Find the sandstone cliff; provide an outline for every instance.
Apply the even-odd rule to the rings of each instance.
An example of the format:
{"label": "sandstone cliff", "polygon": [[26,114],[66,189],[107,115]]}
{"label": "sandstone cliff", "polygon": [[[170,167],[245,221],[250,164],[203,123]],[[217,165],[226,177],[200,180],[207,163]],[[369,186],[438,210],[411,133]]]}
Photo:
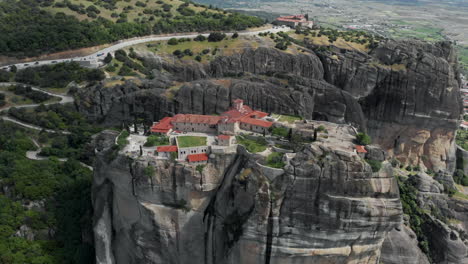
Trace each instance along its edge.
{"label": "sandstone cliff", "polygon": [[[421,171],[432,171],[438,176],[433,178],[422,173],[404,176],[418,190],[416,204],[426,212],[423,230],[431,259],[421,251],[421,241],[409,227],[412,220],[407,214],[403,224],[397,186],[388,161],[379,173],[372,173],[366,162],[344,155],[335,149],[308,147],[297,154],[280,177],[271,178],[260,169],[254,158],[240,148],[238,154],[212,157],[202,173],[188,166],[159,161],[133,160],[120,155],[109,158],[113,141],[104,141],[100,144],[94,183],[95,233],[99,263],[410,263],[467,263],[466,201],[447,197],[448,187],[454,188],[451,174],[455,168],[455,149],[454,136],[461,110],[456,57],[449,43],[431,45],[415,41],[396,42],[389,39],[368,53],[336,49],[316,51],[312,45],[304,53],[295,55],[268,48],[249,49],[230,56],[219,56],[208,64],[192,63],[169,63],[151,53],[139,52],[143,64],[152,69],[154,79],[127,80],[124,84],[110,86],[105,83],[78,90],[75,95],[77,108],[97,123],[118,126],[142,121],[148,124],[163,117],[180,113],[218,114],[227,110],[233,99],[240,98],[254,108],[274,113],[300,115],[307,119],[323,120],[342,124],[349,123],[371,135],[373,139],[385,152],[378,148],[368,149],[373,160],[393,159],[399,167],[418,166]],[[156,173],[150,177],[144,173],[146,166],[156,167]]]}
{"label": "sandstone cliff", "polygon": [[[155,160],[147,157],[131,159],[121,154],[116,155],[113,145],[116,133],[106,131],[97,138],[97,159],[93,189],[93,201],[95,209],[95,231],[97,263],[203,263],[207,264],[238,263],[283,263],[378,263],[381,246],[388,232],[401,224],[401,205],[399,200],[398,189],[390,164],[386,162],[379,172],[373,173],[370,166],[357,155],[333,150],[318,142],[306,146],[293,157],[283,171],[276,169],[274,174],[256,162],[257,157],[239,146],[236,154],[211,155],[209,162],[201,172],[186,164]],[[150,175],[144,171],[149,166],[155,168],[154,173]]]}
{"label": "sandstone cliff", "polygon": [[455,155],[454,134],[461,111],[456,57],[453,48],[445,42],[434,45],[414,41],[408,42],[385,41],[369,53],[341,50],[315,52],[311,50],[295,55],[268,48],[248,49],[238,54],[218,57],[207,65],[197,63],[183,64],[165,62],[153,54],[142,51],[139,55],[145,65],[153,70],[154,80],[128,81],[124,84],[110,87],[99,85],[80,90],[76,96],[78,109],[94,120],[113,125],[132,122],[138,118],[143,118],[149,123],[165,116],[181,112],[212,114],[227,110],[233,98],[241,98],[252,107],[269,112],[300,115],[306,118],[342,123],[350,123],[362,130],[370,133],[376,143],[405,164],[420,165],[436,171],[443,170],[454,171]]}

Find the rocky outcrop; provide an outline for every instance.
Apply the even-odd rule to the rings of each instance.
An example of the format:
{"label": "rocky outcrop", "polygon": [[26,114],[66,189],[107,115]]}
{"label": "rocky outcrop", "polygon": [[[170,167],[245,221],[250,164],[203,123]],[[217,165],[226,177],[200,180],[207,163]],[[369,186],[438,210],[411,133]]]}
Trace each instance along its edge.
{"label": "rocky outcrop", "polygon": [[408,226],[402,225],[394,229],[389,232],[382,246],[380,262],[384,264],[399,264],[403,263],[408,264],[428,264],[430,263],[425,254],[420,250],[418,246],[418,242],[416,236],[412,230]]}
{"label": "rocky outcrop", "polygon": [[[402,167],[419,167],[421,172],[409,178],[418,190],[417,203],[432,218],[425,227],[430,234],[431,261],[438,263],[464,263],[466,256],[467,201],[448,197],[446,193],[455,186],[451,175],[456,166],[455,132],[461,111],[456,57],[451,46],[445,42],[433,45],[415,41],[396,42],[389,39],[368,53],[346,50],[308,51],[295,55],[269,48],[249,49],[230,56],[219,56],[208,64],[167,62],[152,54],[138,53],[145,65],[152,71],[154,78],[128,80],[121,84],[104,83],[76,90],[76,107],[95,122],[116,126],[142,122],[149,124],[164,117],[179,113],[218,114],[228,110],[233,99],[240,98],[253,108],[273,113],[287,114],[342,124],[349,123],[372,136],[374,145],[367,147],[366,159],[384,162],[383,170],[373,174],[369,165],[356,156],[317,146],[304,149],[291,160],[283,175],[268,178],[250,154],[240,150],[238,154],[215,155],[201,173],[189,166],[160,161],[133,160],[117,154],[110,145],[99,148],[94,188],[96,248],[99,263],[324,263],[377,263],[382,249],[381,263],[428,263],[409,228],[400,223],[401,211],[397,188],[387,158]],[[155,175],[145,175],[147,166],[156,168]],[[422,171],[433,171],[437,176],[433,178]]]}
{"label": "rocky outcrop", "polygon": [[247,49],[229,56],[219,56],[208,64],[168,62],[148,52],[140,52],[138,56],[148,68],[153,70],[154,79],[129,81],[124,84],[113,86],[103,84],[79,90],[75,96],[78,109],[92,119],[110,125],[119,125],[143,119],[149,123],[165,116],[181,112],[190,113],[219,113],[229,108],[232,98],[243,98],[250,106],[264,111],[298,115],[312,119],[354,124],[358,128],[371,134],[373,140],[392,156],[396,157],[405,165],[419,165],[434,171],[453,171],[455,167],[455,149],[454,136],[461,110],[461,104],[455,52],[450,44],[443,42],[435,45],[414,41],[395,41],[389,40],[382,43],[369,53],[348,50],[308,52],[295,55],[270,48]]}
{"label": "rocky outcrop", "polygon": [[443,42],[433,45],[416,41],[396,41],[390,40],[383,43],[368,54],[351,52],[337,53],[338,59],[333,59],[327,54],[320,55],[325,71],[325,80],[348,92],[358,99],[368,120],[367,125],[368,130],[375,142],[405,163],[415,165],[421,163],[434,170],[453,170],[455,161],[454,154],[454,132],[457,128],[458,121],[461,111],[458,75],[455,52],[449,43]]}
{"label": "rocky outcrop", "polygon": [[348,154],[325,147],[318,143],[306,147],[295,156],[285,168],[283,174],[271,179],[263,174],[256,157],[240,146],[237,153],[211,155],[209,162],[201,171],[189,165],[167,161],[157,161],[144,157],[134,160],[118,153],[111,143],[117,136],[109,131],[97,138],[97,154],[93,186],[94,222],[97,258],[97,263],[247,263],[320,263],[378,263],[381,246],[388,232],[401,224],[401,209],[396,182],[390,165],[385,162],[381,171],[374,173],[369,165],[355,154]]}

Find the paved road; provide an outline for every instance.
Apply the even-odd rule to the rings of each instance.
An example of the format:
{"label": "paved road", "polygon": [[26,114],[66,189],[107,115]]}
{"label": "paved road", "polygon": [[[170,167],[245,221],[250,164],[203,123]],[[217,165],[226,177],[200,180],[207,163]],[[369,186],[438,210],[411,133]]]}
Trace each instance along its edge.
{"label": "paved road", "polygon": [[[39,91],[48,95],[61,98],[62,99],[58,102],[54,102],[46,103],[43,105],[61,104],[65,104],[74,102],[74,98],[72,96],[59,94],[52,93],[48,91],[41,89],[42,88],[32,86],[31,85],[12,82],[2,82],[4,83],[0,83],[0,86],[22,85],[26,86],[30,86],[32,90]],[[5,112],[7,111],[13,107],[18,108],[31,108],[39,106],[41,104],[30,104],[26,105],[12,106],[0,109],[0,114],[1,112]]]}
{"label": "paved road", "polygon": [[[35,61],[26,63],[21,63],[2,66],[1,69],[9,69],[10,66],[15,65],[19,69],[38,66],[67,62],[73,61],[85,63],[89,63],[88,67],[95,68],[103,65],[102,61],[108,52],[112,54],[116,51],[123,48],[130,46],[147,42],[168,40],[172,38],[180,39],[181,38],[194,38],[201,34],[187,34],[183,35],[177,34],[179,35],[152,35],[148,36],[122,40],[111,46],[103,49],[93,54],[87,56],[52,60]],[[250,31],[240,32],[237,34],[244,36],[251,36],[266,32],[276,33],[280,32],[291,31],[292,29],[288,27],[272,27],[262,30],[254,31]],[[227,33],[228,36],[230,36],[234,33]],[[210,34],[202,34],[201,35],[207,36]]]}
{"label": "paved road", "polygon": [[[21,121],[12,117],[2,115],[0,118],[1,119],[15,123],[24,127],[40,131],[44,130],[45,131],[51,133],[70,134],[69,132],[65,131],[57,131],[48,129]],[[43,105],[64,104],[74,102],[74,98],[72,96],[66,95],[57,94],[46,91],[37,87],[33,87],[31,86],[33,90],[42,92],[52,96],[61,98],[60,102],[50,102]],[[37,107],[41,104],[27,104],[29,105],[12,106],[0,109],[0,114],[7,113],[9,109],[13,107],[20,108],[32,108]],[[0,86],[9,86],[18,84],[21,85],[27,85],[25,84],[15,83],[9,82],[11,83],[0,83]]]}
{"label": "paved road", "polygon": [[[49,158],[50,157],[40,156],[39,157],[39,153],[43,150],[42,149],[38,143],[37,144],[36,140],[32,139],[33,143],[36,145],[37,149],[36,151],[28,151],[26,152],[26,156],[28,159],[35,160],[48,160]],[[89,169],[92,171],[93,171],[93,167],[90,166],[84,163],[80,162],[80,165]],[[65,162],[69,159],[67,158],[58,158],[58,160],[62,162]]]}

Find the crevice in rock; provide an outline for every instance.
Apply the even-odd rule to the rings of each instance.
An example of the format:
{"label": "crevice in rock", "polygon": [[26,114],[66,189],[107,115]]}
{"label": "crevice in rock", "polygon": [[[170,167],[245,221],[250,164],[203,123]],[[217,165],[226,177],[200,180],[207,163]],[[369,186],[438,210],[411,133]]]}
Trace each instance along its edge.
{"label": "crevice in rock", "polygon": [[273,210],[274,202],[273,202],[270,197],[270,207],[267,224],[266,244],[265,247],[265,264],[270,264],[272,247],[273,237],[273,229],[274,225]]}

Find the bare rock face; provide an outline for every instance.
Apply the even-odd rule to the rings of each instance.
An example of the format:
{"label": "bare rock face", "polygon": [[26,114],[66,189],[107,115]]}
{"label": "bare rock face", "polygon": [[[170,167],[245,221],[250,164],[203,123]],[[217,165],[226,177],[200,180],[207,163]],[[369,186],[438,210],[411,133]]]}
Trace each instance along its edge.
{"label": "bare rock face", "polygon": [[165,62],[153,54],[139,53],[144,65],[153,70],[154,80],[127,81],[124,85],[110,86],[103,84],[78,90],[76,96],[76,104],[79,110],[95,121],[111,125],[121,125],[142,118],[149,123],[165,116],[182,112],[210,114],[219,113],[229,108],[232,99],[241,98],[254,108],[276,113],[300,115],[306,118],[341,123],[350,123],[371,135],[375,144],[379,145],[391,156],[397,157],[404,165],[421,165],[434,171],[453,171],[455,167],[455,146],[454,137],[458,119],[462,111],[456,57],[453,47],[448,43],[429,44],[415,41],[394,41],[388,40],[368,53],[345,50],[330,52],[310,51],[295,55],[270,48],[247,49],[231,56],[219,56],[207,65],[195,62],[186,64]]}
{"label": "bare rock face", "polygon": [[420,250],[418,246],[418,242],[415,234],[408,226],[403,225],[397,228],[396,228],[389,232],[382,246],[381,259],[380,258],[381,263],[386,264],[399,264],[403,263],[408,264],[428,264],[430,263],[425,254]]}
{"label": "bare rock face", "polygon": [[455,52],[449,43],[443,42],[433,45],[415,41],[397,41],[389,40],[378,47],[368,54],[348,52],[338,55],[339,60],[333,59],[326,55],[321,56],[325,71],[325,80],[348,92],[360,100],[364,112],[368,120],[367,127],[375,142],[405,163],[414,165],[422,163],[436,171],[441,170],[453,170],[454,158],[454,134],[461,111],[458,76]]}
{"label": "bare rock face", "polygon": [[[401,207],[396,182],[390,165],[385,162],[382,170],[374,174],[369,165],[355,154],[332,150],[315,143],[296,154],[284,169],[268,169],[256,162],[256,158],[239,145],[237,154],[213,155],[201,172],[190,165],[142,158],[134,160],[116,152],[114,147],[108,145],[115,137],[108,133],[98,147],[95,175],[93,184],[94,224],[97,258],[97,263],[198,263],[203,264],[226,263],[267,263],[271,264],[306,263],[378,263],[381,246],[388,232],[401,224]],[[148,166],[155,168],[153,173],[148,173]]]}

